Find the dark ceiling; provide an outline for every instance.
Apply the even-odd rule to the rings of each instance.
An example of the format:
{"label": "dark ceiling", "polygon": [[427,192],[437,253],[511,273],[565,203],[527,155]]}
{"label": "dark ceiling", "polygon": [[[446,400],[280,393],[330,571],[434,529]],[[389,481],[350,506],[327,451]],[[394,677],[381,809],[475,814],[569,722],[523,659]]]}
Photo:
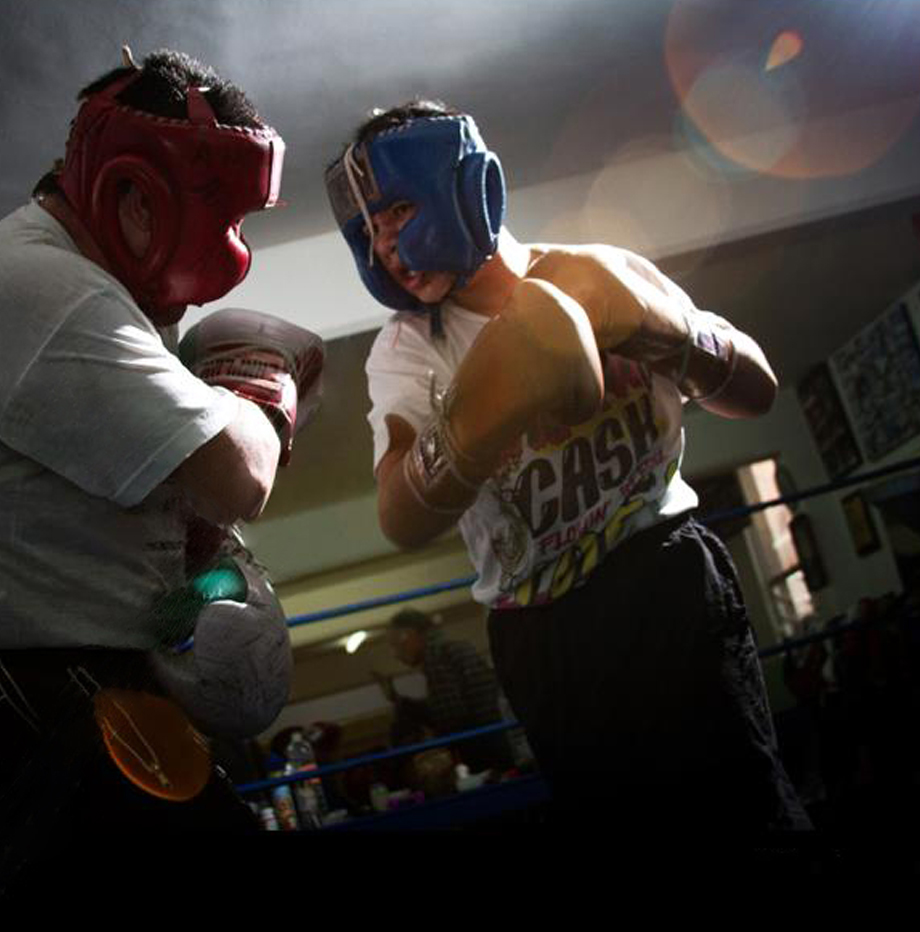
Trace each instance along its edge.
{"label": "dark ceiling", "polygon": [[[301,237],[330,228],[321,172],[368,110],[419,95],[441,98],[475,114],[491,146],[500,152],[512,188],[599,169],[618,151],[644,138],[681,135],[740,136],[790,121],[807,122],[810,134],[776,169],[792,176],[835,171],[828,148],[852,155],[857,166],[868,135],[816,140],[821,119],[859,112],[888,113],[886,145],[913,125],[920,100],[920,5],[913,0],[773,0],[760,4],[731,0],[314,0],[4,0],[0,55],[3,83],[0,118],[6,140],[0,184],[0,212],[17,207],[38,175],[61,153],[78,88],[120,62],[120,46],[130,44],[137,58],[158,47],[172,47],[196,56],[245,88],[266,120],[280,130],[288,143],[283,193],[288,206],[258,228],[262,242]],[[769,98],[749,83],[752,70],[770,77]],[[871,163],[862,170],[889,170]]]}
{"label": "dark ceiling", "polygon": [[[791,384],[920,278],[920,252],[914,219],[920,211],[920,8],[916,0],[768,0],[295,0],[2,0],[0,125],[5,136],[0,177],[0,213],[17,207],[63,147],[77,89],[120,62],[121,44],[131,45],[136,58],[164,45],[196,56],[245,88],[264,118],[284,135],[287,145],[283,191],[286,208],[246,222],[256,247],[327,233],[332,226],[322,184],[322,170],[371,107],[391,105],[417,95],[441,98],[474,114],[491,146],[500,153],[512,191],[602,169],[614,159],[640,158],[643,139],[665,139],[673,150],[687,150],[729,179],[742,175],[782,179],[802,207],[795,221],[778,224],[771,210],[775,186],[764,185],[763,222],[749,216],[743,229],[726,227],[721,241],[701,250],[654,255],[701,305],[725,312],[742,327],[753,325],[785,385]],[[370,441],[362,419],[366,405],[361,371],[371,334],[361,333],[332,341],[325,408],[315,429],[310,455],[278,485],[271,514],[368,491]]]}

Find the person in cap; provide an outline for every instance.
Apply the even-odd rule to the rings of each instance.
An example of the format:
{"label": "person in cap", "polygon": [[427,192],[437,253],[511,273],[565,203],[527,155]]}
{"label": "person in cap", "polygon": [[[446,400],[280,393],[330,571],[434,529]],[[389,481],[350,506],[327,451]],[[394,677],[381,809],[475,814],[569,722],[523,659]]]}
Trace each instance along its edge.
{"label": "person in cap", "polygon": [[810,825],[780,762],[752,632],[734,568],[723,544],[693,516],[698,497],[681,476],[683,407],[692,403],[724,418],[756,417],[771,409],[777,379],[758,344],[722,317],[696,307],[691,298],[647,259],[618,246],[521,243],[504,224],[506,192],[503,168],[470,116],[435,102],[417,100],[369,118],[325,173],[331,206],[363,282],[374,297],[395,312],[377,335],[366,364],[381,528],[401,548],[418,548],[458,525],[477,573],[472,596],[489,608],[489,636],[496,673],[554,795],[558,825],[576,828],[603,821],[626,831],[713,829],[731,831],[806,828]]}
{"label": "person in cap", "polygon": [[[399,694],[391,677],[374,674],[384,694],[394,707],[393,729],[411,731],[421,728],[435,736],[445,736],[497,724],[502,720],[498,684],[494,672],[472,643],[447,637],[439,625],[425,612],[409,608],[396,612],[388,624],[388,637],[394,657],[407,666],[423,672],[427,692],[423,699]],[[514,766],[513,751],[504,732],[491,732],[457,742],[453,748],[458,758],[474,772],[494,771],[496,776]]]}
{"label": "person in cap", "polygon": [[138,66],[125,48],[123,64],[82,89],[63,159],[39,181],[29,202],[0,221],[0,731],[5,745],[0,770],[0,868],[10,877],[62,837],[80,841],[116,826],[125,832],[251,826],[249,811],[210,764],[207,736],[252,736],[268,726],[288,698],[291,658],[287,626],[267,576],[243,546],[235,525],[260,515],[297,433],[317,406],[324,351],[318,336],[268,314],[232,308],[207,315],[179,341],[178,323],[188,307],[218,300],[245,278],[252,255],[240,228],[247,214],[273,206],[278,198],[285,144],[239,88],[196,60],[170,49],[152,53]]}

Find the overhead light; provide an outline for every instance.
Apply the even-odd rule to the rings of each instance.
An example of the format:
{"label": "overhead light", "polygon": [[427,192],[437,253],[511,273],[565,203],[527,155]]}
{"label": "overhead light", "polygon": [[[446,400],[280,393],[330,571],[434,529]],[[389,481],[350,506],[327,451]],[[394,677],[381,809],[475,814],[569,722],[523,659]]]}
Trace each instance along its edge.
{"label": "overhead light", "polygon": [[357,651],[357,650],[366,639],[368,635],[367,631],[363,630],[352,633],[348,638],[345,644],[346,653],[352,654]]}

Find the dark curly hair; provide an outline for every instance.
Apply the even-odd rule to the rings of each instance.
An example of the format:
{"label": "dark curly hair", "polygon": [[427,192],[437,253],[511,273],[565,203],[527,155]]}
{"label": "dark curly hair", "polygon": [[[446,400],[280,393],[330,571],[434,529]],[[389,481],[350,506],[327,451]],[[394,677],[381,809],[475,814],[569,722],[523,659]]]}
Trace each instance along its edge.
{"label": "dark curly hair", "polygon": [[374,109],[366,121],[359,126],[354,135],[354,142],[359,145],[381,133],[416,119],[437,116],[459,116],[462,112],[438,100],[415,98],[407,102],[387,110]]}
{"label": "dark curly hair", "polygon": [[[241,88],[219,76],[215,70],[184,53],[167,49],[161,49],[148,54],[138,70],[128,64],[112,69],[80,90],[76,100],[81,101],[103,90],[116,81],[137,71],[137,78],[116,96],[120,103],[140,111],[172,119],[183,120],[187,119],[187,92],[190,87],[207,88],[204,95],[219,122],[224,125],[246,127],[257,129],[265,126],[256,109]],[[61,165],[57,165],[43,176],[33,188],[32,197],[39,197],[57,190],[56,174]]]}
{"label": "dark curly hair", "polygon": [[[255,108],[241,88],[223,78],[212,68],[184,53],[167,49],[161,49],[151,53],[143,60],[138,77],[116,97],[119,102],[138,110],[167,118],[185,120],[187,92],[190,87],[207,88],[204,95],[219,122],[226,125],[259,128],[264,125]],[[113,69],[80,90],[77,100],[82,100],[102,90],[115,81],[135,70],[129,65]]]}
{"label": "dark curly hair", "polygon": [[423,612],[415,609],[408,608],[399,612],[390,619],[389,624],[391,628],[398,629],[410,629],[420,633],[425,633],[433,627],[434,623],[430,616]]}

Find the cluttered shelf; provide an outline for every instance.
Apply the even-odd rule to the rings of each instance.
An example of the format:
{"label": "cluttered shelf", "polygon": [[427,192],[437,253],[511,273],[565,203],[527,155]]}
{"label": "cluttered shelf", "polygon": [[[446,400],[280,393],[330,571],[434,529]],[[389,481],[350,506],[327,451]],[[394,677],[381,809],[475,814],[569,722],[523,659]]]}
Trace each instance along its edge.
{"label": "cluttered shelf", "polygon": [[495,819],[539,807],[549,800],[549,790],[534,769],[532,759],[522,761],[520,766],[490,769],[472,773],[457,752],[457,747],[498,737],[520,729],[516,721],[506,720],[445,736],[324,764],[302,751],[311,745],[297,730],[284,755],[288,765],[282,770],[267,766],[268,776],[236,787],[260,818],[266,830],[317,830],[439,828],[486,819]]}

